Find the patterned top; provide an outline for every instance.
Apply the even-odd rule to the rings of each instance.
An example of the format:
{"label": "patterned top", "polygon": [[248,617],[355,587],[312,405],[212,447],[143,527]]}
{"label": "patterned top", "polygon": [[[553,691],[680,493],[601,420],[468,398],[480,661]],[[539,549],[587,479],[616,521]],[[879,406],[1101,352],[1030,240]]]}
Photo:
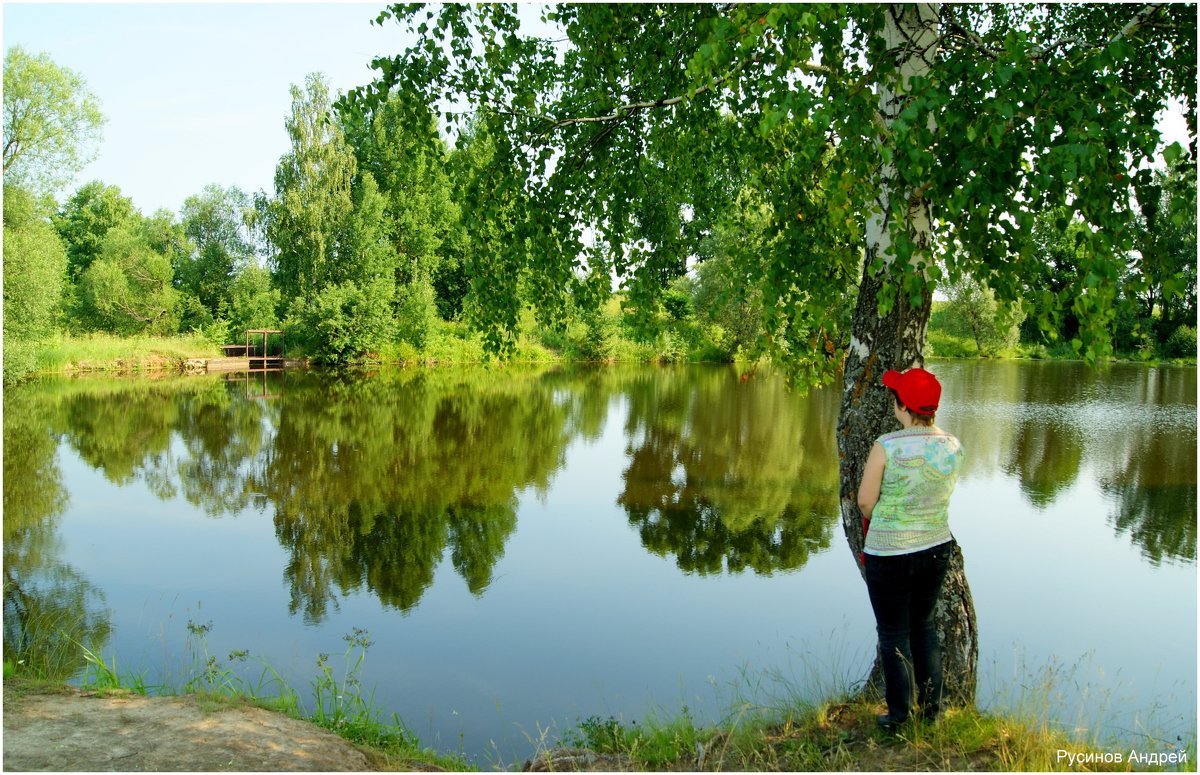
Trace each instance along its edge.
{"label": "patterned top", "polygon": [[877,440],[886,453],[886,462],[881,483],[880,498],[873,511],[864,548],[865,553],[880,556],[913,553],[945,543],[953,538],[948,525],[948,506],[964,457],[962,446],[957,438],[940,430],[922,426],[913,427],[884,435]]}

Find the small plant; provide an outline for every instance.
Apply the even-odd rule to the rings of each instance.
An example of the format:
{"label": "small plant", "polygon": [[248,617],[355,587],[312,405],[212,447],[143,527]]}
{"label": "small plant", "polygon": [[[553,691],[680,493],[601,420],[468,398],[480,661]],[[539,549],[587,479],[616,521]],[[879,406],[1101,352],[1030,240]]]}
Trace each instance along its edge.
{"label": "small plant", "polygon": [[622,752],[625,742],[626,730],[622,723],[613,716],[604,719],[598,716],[591,716],[579,722],[577,729],[566,735],[566,740],[570,745],[603,753],[611,753]]}
{"label": "small plant", "polygon": [[[187,647],[191,676],[183,686],[182,693],[208,692],[228,696],[234,696],[247,693],[244,682],[230,670],[223,667],[216,657],[209,653],[205,635],[212,630],[212,622],[200,626],[189,619],[187,626],[189,634]],[[230,661],[243,661],[248,655],[248,651],[236,650],[229,654]]]}
{"label": "small plant", "polygon": [[132,675],[123,680],[118,674],[115,655],[112,659],[111,665],[105,663],[103,657],[97,654],[87,647],[80,644],[85,666],[82,684],[91,689],[100,691],[125,689],[141,695],[148,695],[148,689],[141,674]]}
{"label": "small plant", "polygon": [[318,673],[312,684],[315,703],[312,718],[315,723],[335,731],[351,740],[386,749],[416,749],[417,741],[395,713],[390,723],[381,722],[372,695],[364,697],[361,673],[367,651],[372,644],[367,629],[354,628],[342,638],[348,644],[343,656],[343,669],[340,677],[336,676],[327,654],[320,654],[317,661]]}

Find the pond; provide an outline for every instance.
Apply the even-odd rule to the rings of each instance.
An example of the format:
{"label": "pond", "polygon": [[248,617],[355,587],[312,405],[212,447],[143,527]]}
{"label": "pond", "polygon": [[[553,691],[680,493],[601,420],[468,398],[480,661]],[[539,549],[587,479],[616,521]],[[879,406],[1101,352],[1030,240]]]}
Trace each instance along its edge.
{"label": "pond", "polygon": [[[80,644],[148,685],[179,685],[207,655],[246,683],[263,682],[264,663],[304,696],[323,656],[339,678],[356,660],[346,641],[365,629],[371,642],[358,672],[378,708],[397,713],[426,746],[467,753],[482,767],[512,766],[590,717],[643,723],[687,713],[702,724],[745,709],[820,699],[865,677],[874,652],[874,619],[837,516],[836,387],[799,396],[770,374],[742,380],[730,366],[391,370],[354,376],[307,372],[145,379],[48,379],[4,392],[4,645],[9,658],[29,642],[43,643],[58,669],[70,673]],[[969,458],[950,510],[979,616],[981,706],[1043,710],[1060,726],[1129,740],[1194,738],[1196,722],[1196,369],[1113,364],[1094,371],[1075,363],[934,361],[945,390],[939,424],[961,436]]]}

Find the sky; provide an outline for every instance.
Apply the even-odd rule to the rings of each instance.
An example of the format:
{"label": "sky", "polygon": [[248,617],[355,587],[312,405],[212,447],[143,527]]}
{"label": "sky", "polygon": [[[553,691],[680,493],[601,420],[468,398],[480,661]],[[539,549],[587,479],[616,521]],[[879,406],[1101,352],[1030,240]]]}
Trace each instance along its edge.
{"label": "sky", "polygon": [[323,72],[334,93],[373,81],[369,62],[377,56],[398,54],[407,44],[399,26],[390,21],[381,27],[370,23],[385,6],[383,1],[370,3],[204,4],[146,3],[112,4],[2,3],[4,49],[18,44],[31,53],[46,53],[57,64],[79,73],[99,98],[106,121],[97,157],[58,198],[61,202],[81,184],[96,179],[119,187],[146,216],[163,207],[176,214],[185,200],[210,184],[273,193],[274,167],[289,145],[283,121],[291,106],[290,85],[302,86],[308,73]]}
{"label": "sky", "polygon": [[[90,179],[118,186],[146,216],[163,207],[176,214],[187,197],[200,193],[206,185],[235,186],[248,193],[273,192],[274,168],[289,144],[283,121],[291,106],[290,85],[302,85],[308,73],[322,72],[335,93],[373,81],[369,62],[377,56],[398,54],[409,42],[394,20],[379,26],[370,23],[387,3],[381,1],[364,3],[165,3],[83,4],[2,2],[3,47],[19,45],[31,53],[47,53],[54,62],[79,73],[98,97],[107,120],[97,157],[58,197],[60,201]],[[1186,145],[1186,129],[1178,113],[1162,126],[1168,142],[1177,140]]]}

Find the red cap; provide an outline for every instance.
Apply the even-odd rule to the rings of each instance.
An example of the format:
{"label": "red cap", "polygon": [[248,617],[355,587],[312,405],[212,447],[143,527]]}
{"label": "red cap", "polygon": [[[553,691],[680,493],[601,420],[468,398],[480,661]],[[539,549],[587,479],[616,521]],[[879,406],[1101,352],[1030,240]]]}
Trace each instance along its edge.
{"label": "red cap", "polygon": [[913,368],[903,372],[892,370],[885,372],[882,377],[883,385],[896,391],[901,402],[909,409],[918,414],[927,415],[934,414],[937,410],[941,394],[941,385],[933,374],[921,368]]}

